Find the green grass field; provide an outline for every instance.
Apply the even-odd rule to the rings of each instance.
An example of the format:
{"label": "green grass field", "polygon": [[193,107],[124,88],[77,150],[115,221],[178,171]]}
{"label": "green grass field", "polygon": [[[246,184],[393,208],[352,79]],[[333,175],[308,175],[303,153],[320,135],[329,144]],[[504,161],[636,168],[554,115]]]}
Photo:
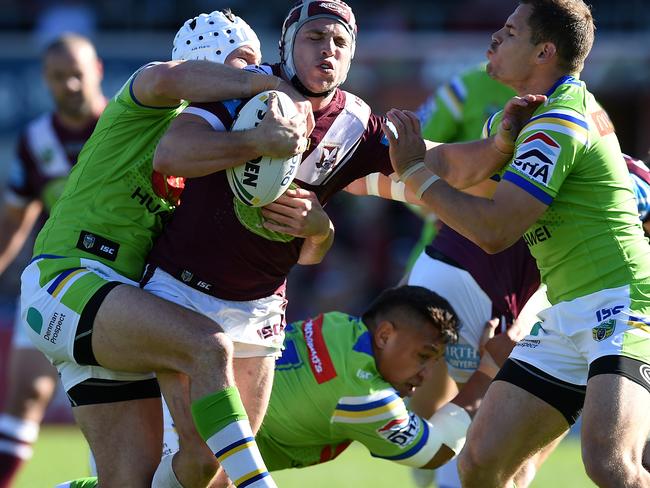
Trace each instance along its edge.
{"label": "green grass field", "polygon": [[[408,469],[392,463],[371,458],[363,447],[354,444],[345,453],[331,463],[301,470],[291,470],[275,473],[274,477],[280,488],[331,488],[335,486],[342,488],[415,488]],[[69,426],[45,426],[36,447],[34,458],[21,473],[14,488],[51,488],[57,483],[70,479],[88,475],[88,450],[80,433],[76,428]],[[588,480],[579,458],[580,454],[579,441],[574,437],[565,440],[542,468],[533,484],[533,488],[555,488],[559,487],[588,488],[595,486]]]}

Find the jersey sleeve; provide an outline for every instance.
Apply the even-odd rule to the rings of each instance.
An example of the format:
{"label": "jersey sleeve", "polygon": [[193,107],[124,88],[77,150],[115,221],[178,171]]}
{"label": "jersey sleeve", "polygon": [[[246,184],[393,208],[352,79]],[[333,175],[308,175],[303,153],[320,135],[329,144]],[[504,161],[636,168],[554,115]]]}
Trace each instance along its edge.
{"label": "jersey sleeve", "polygon": [[334,429],[345,438],[356,440],[368,448],[372,456],[393,461],[412,467],[422,467],[433,458],[439,447],[432,443],[429,432],[432,427],[427,421],[408,411],[402,399],[391,389],[385,389],[367,396],[351,396],[341,397],[331,418]]}
{"label": "jersey sleeve", "polygon": [[216,131],[226,131],[231,127],[235,117],[237,108],[241,104],[241,100],[229,100],[231,101],[220,102],[198,103],[193,103],[184,109],[182,113],[195,115],[203,119]]}
{"label": "jersey sleeve", "polygon": [[639,217],[642,222],[647,222],[650,218],[650,184],[634,174],[631,174],[635,196],[636,196]]}
{"label": "jersey sleeve", "polygon": [[355,170],[351,172],[349,180],[345,183],[346,185],[359,178],[364,177],[369,174],[380,172],[385,175],[391,175],[394,171],[390,161],[388,140],[383,133],[381,126],[382,120],[378,115],[371,114],[367,126],[355,151],[350,162]]}
{"label": "jersey sleeve", "polygon": [[438,142],[453,142],[457,137],[463,117],[463,111],[467,96],[467,91],[461,77],[454,77],[450,82],[440,87],[432,97],[418,110],[417,114],[421,123],[422,134],[425,139]]}
{"label": "jersey sleeve", "polygon": [[16,153],[9,165],[7,186],[4,195],[4,202],[15,207],[25,207],[29,202],[38,198],[35,187],[32,183],[30,176],[31,172],[29,171],[30,157],[25,138],[24,132],[19,139]]}
{"label": "jersey sleeve", "polygon": [[115,101],[123,107],[127,108],[128,111],[133,112],[139,117],[147,116],[147,114],[152,114],[150,115],[158,118],[160,111],[165,111],[176,110],[186,102],[170,107],[158,107],[148,106],[140,102],[135,95],[133,88],[133,84],[139,73],[144,70],[152,66],[159,64],[159,62],[153,62],[144,65],[134,72],[115,95],[113,99]]}
{"label": "jersey sleeve", "polygon": [[572,170],[578,155],[582,154],[589,145],[589,126],[585,116],[573,110],[562,108],[552,108],[546,112],[532,117],[517,138],[513,160],[506,168],[503,178],[521,188],[546,205],[550,205],[556,196],[563,182]]}

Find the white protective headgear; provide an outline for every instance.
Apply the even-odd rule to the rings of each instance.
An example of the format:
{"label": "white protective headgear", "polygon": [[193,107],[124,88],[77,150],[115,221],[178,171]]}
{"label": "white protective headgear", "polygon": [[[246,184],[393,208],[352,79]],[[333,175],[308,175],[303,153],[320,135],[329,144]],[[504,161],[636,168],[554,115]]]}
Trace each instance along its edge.
{"label": "white protective headgear", "polygon": [[205,60],[222,63],[231,52],[242,46],[249,45],[259,52],[261,48],[260,42],[255,32],[243,19],[228,12],[214,11],[209,14],[203,14],[187,20],[177,33],[173,41],[172,60]]}
{"label": "white protective headgear", "polygon": [[[297,76],[293,58],[293,51],[297,32],[307,22],[320,18],[331,18],[343,25],[352,38],[351,59],[354,57],[357,31],[356,20],[352,10],[345,2],[338,0],[301,0],[292,7],[283,24],[281,39],[279,43],[281,62],[288,77],[297,89],[308,96],[325,96],[333,90],[320,94],[313,94],[307,90]],[[345,81],[346,74],[341,83]]]}

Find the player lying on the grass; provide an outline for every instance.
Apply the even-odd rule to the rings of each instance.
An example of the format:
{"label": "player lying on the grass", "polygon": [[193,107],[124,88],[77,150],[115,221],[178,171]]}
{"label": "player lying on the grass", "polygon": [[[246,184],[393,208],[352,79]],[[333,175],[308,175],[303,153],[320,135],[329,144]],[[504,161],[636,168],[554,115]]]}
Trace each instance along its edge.
{"label": "player lying on the grass", "polygon": [[548,92],[548,103],[539,108],[518,137],[513,161],[505,169],[492,199],[469,196],[435,179],[415,115],[395,110],[388,112],[398,137],[386,128],[391,145],[391,160],[409,188],[420,193],[424,203],[448,224],[489,252],[499,252],[523,236],[536,260],[552,306],[539,314],[542,320],[530,335],[518,342],[487,393],[469,432],[467,443],[458,460],[463,486],[488,487],[510,485],[512,478],[525,460],[563,434],[582,411],[582,457],[588,476],[600,486],[650,486],[650,474],[641,462],[650,424],[647,414],[650,407],[650,249],[639,221],[633,189],[611,121],[578,76],[594,40],[594,25],[590,10],[582,0],[523,0],[493,37],[488,53],[490,74],[524,94],[532,89]]}
{"label": "player lying on the grass", "polygon": [[[202,435],[194,444],[186,442],[177,457],[176,473],[186,487],[202,486],[217,469],[213,453],[251,436],[246,414],[233,380],[232,344],[219,325],[201,315],[149,294],[136,286],[145,264],[144,260],[165,219],[173,212],[177,200],[163,178],[161,187],[154,186],[152,160],[157,143],[171,121],[188,105],[184,100],[205,101],[246,97],[280,86],[281,79],[235,69],[260,62],[260,46],[256,35],[243,20],[229,13],[215,12],[188,20],[176,36],[172,62],[150,64],[138,70],[108,104],[35,245],[35,257],[22,275],[21,323],[37,347],[57,366],[77,420],[92,450],[102,487],[149,487],[160,460],[162,433],[160,390],[168,392],[177,386],[177,374],[192,377],[191,394],[185,403],[171,405],[174,416],[178,408],[199,426]],[[305,116],[290,120],[271,114],[255,129],[234,134],[212,134],[211,143],[220,142],[218,155],[232,164],[263,155],[287,157],[297,153],[306,131]],[[252,487],[275,486],[257,453],[254,441],[249,441],[223,464],[232,477]],[[178,176],[209,174],[220,161],[213,160],[198,167],[189,164],[178,169]]]}
{"label": "player lying on the grass", "polygon": [[[354,440],[365,445],[373,456],[406,465],[432,469],[448,461],[462,446],[470,418],[467,412],[452,402],[441,409],[430,419],[421,418],[407,409],[402,397],[409,396],[422,382],[430,366],[444,355],[445,345],[456,341],[458,332],[457,317],[448,302],[435,293],[421,287],[403,286],[382,292],[360,319],[341,312],[331,312],[287,326],[283,355],[277,362],[269,408],[256,439],[267,467],[271,470],[304,467],[333,460]],[[170,417],[165,418],[165,454],[178,450],[178,438]]]}

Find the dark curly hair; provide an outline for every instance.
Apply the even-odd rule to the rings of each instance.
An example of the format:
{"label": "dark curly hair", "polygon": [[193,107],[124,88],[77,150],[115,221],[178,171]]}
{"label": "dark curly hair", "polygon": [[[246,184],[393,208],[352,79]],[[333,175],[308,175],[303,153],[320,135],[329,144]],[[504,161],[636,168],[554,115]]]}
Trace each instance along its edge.
{"label": "dark curly hair", "polygon": [[458,341],[458,330],[459,324],[457,316],[449,302],[437,294],[423,287],[406,285],[385,290],[377,297],[362,316],[362,321],[372,331],[380,319],[391,319],[395,314],[414,314],[435,327],[439,332],[444,343],[452,343]]}

